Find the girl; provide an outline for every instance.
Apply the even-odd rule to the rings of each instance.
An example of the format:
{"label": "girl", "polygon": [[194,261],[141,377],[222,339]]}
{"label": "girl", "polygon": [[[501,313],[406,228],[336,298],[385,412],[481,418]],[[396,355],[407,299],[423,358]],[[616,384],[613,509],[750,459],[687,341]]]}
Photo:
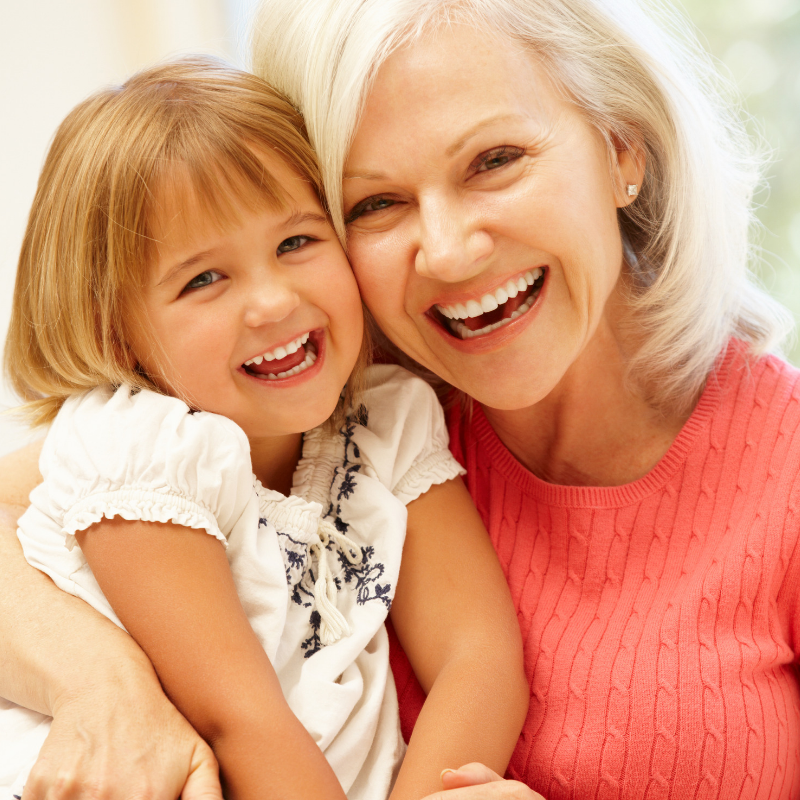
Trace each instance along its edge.
{"label": "girl", "polygon": [[[21,254],[5,367],[37,422],[53,422],[39,464],[44,478],[19,526],[27,560],[130,632],[150,658],[169,697],[214,749],[228,798],[418,798],[438,789],[442,769],[478,759],[503,772],[524,719],[528,698],[518,631],[506,584],[480,521],[458,477],[463,471],[450,455],[440,406],[428,385],[393,366],[364,367],[368,350],[357,286],[321,203],[320,177],[297,112],[261,80],[213,62],[194,58],[142,73],[120,88],[98,94],[73,110],[56,134],[40,180]],[[47,719],[10,705],[0,720],[0,780],[16,797],[47,730]],[[400,772],[402,748],[384,621],[390,609],[398,635],[429,695]]]}

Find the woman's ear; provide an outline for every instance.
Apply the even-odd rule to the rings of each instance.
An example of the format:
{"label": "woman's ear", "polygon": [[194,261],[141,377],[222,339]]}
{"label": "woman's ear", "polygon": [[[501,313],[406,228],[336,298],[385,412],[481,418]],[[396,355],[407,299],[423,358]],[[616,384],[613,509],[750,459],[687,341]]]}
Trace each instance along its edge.
{"label": "woman's ear", "polygon": [[618,208],[623,208],[633,203],[641,190],[645,172],[646,157],[643,146],[637,142],[624,142],[612,133],[611,140],[613,145],[612,158],[612,171],[616,204]]}

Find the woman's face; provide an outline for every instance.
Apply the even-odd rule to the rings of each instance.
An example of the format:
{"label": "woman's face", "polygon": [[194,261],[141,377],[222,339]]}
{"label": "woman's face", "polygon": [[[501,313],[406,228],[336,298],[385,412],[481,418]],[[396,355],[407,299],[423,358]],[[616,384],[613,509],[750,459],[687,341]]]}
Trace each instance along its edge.
{"label": "woman's face", "polygon": [[557,92],[540,66],[518,44],[455,25],[394,54],[380,69],[346,165],[343,189],[350,256],[364,300],[388,337],[413,358],[487,406],[500,409],[527,408],[547,395],[583,363],[597,361],[616,340],[616,320],[622,308],[621,282],[622,251],[616,209],[632,201],[625,184],[641,184],[642,163],[627,151],[613,152],[580,112]]}

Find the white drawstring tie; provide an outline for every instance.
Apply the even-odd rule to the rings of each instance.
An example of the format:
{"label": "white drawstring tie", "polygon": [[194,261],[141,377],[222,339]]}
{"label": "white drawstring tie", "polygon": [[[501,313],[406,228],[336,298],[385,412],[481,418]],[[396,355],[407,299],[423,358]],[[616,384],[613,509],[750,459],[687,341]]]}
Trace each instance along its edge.
{"label": "white drawstring tie", "polygon": [[338,545],[351,565],[361,564],[363,559],[361,550],[351,539],[342,533],[327,519],[321,519],[318,529],[319,541],[312,543],[309,547],[310,551],[316,553],[318,562],[318,576],[314,586],[314,593],[317,609],[320,615],[320,641],[327,646],[336,642],[344,636],[350,636],[351,630],[345,618],[336,606],[338,592],[335,579],[329,567],[327,545],[331,541]]}

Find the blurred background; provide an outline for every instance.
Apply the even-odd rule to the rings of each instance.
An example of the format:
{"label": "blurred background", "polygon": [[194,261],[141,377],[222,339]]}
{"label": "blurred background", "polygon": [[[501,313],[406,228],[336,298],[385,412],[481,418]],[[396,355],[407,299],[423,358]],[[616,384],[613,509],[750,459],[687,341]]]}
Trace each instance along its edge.
{"label": "blurred background", "polygon": [[[0,343],[4,342],[10,314],[12,289],[19,247],[39,172],[50,139],[59,122],[75,104],[103,85],[120,82],[133,71],[180,53],[213,53],[245,67],[247,22],[258,0],[69,0],[29,0],[25,3],[0,0],[0,109]],[[800,318],[800,0],[685,0],[683,9],[699,28],[700,38],[740,88],[753,131],[764,138],[775,154],[769,172],[769,188],[759,195],[763,256],[757,270],[766,287]],[[0,415],[0,456],[24,444],[32,435],[15,419]],[[0,378],[0,410],[14,406],[17,402],[4,381]],[[795,341],[786,355],[800,366],[800,347]]]}

